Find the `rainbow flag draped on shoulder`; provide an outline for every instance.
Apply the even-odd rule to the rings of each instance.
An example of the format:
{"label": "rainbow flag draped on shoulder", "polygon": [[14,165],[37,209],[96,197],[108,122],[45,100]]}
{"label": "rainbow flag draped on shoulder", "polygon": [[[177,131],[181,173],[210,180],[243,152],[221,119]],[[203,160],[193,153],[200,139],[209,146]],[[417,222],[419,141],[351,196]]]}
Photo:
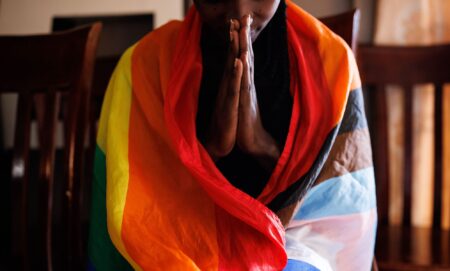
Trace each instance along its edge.
{"label": "rainbow flag draped on shoulder", "polygon": [[[89,269],[96,270],[248,270],[257,271],[280,270],[370,270],[375,239],[376,213],[375,193],[369,134],[365,117],[359,74],[351,51],[344,42],[321,23],[292,3],[287,2],[287,26],[293,111],[286,143],[272,175],[260,196],[255,199],[231,185],[219,171],[196,136],[195,122],[202,72],[200,41],[201,24],[198,12],[192,7],[184,22],[171,22],[147,35],[123,55],[111,79],[104,101],[98,131],[89,243]],[[274,205],[279,212],[272,212]]]}

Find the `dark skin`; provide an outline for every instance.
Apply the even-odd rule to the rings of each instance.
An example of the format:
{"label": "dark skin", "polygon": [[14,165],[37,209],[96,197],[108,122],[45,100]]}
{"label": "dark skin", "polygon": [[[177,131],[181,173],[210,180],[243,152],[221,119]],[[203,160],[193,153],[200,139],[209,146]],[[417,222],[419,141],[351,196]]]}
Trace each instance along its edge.
{"label": "dark skin", "polygon": [[281,0],[194,0],[195,4],[205,24],[225,42],[229,42],[229,50],[223,76],[219,88],[214,111],[204,144],[207,151],[215,161],[228,155],[236,145],[243,151],[251,155],[267,170],[273,170],[280,155],[280,148],[272,137],[263,127],[259,111],[254,80],[254,57],[252,43],[274,15]]}

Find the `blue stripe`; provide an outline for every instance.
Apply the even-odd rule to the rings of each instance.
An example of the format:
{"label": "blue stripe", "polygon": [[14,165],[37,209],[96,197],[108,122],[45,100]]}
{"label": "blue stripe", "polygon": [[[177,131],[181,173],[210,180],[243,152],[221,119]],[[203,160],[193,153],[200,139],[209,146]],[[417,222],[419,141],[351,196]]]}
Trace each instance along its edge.
{"label": "blue stripe", "polygon": [[335,140],[338,131],[338,127],[334,127],[330,132],[327,137],[321,148],[320,152],[317,156],[313,164],[306,174],[299,179],[290,186],[284,191],[278,194],[276,198],[272,202],[267,205],[272,210],[276,212],[299,201],[299,199],[304,197],[306,193],[314,183],[323,167],[329,154]]}
{"label": "blue stripe", "polygon": [[284,271],[320,271],[320,270],[313,266],[307,263],[300,261],[292,259],[288,259],[288,262],[286,266],[283,270]]}
{"label": "blue stripe", "polygon": [[368,211],[376,207],[376,198],[373,167],[367,168],[330,179],[312,188],[305,197],[304,202],[294,218],[294,220],[315,219],[329,216],[346,215]]}

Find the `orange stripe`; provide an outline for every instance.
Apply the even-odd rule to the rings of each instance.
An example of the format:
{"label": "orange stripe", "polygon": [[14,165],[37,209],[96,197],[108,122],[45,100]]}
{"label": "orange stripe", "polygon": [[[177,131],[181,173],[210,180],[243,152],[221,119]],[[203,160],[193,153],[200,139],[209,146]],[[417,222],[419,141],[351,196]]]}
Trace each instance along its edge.
{"label": "orange stripe", "polygon": [[335,126],[342,119],[349,90],[353,90],[357,88],[361,87],[361,83],[358,68],[353,53],[346,43],[319,21],[291,2],[287,1],[292,11],[289,16],[300,16],[303,18],[300,22],[311,32],[312,40],[317,42],[320,58],[323,64],[324,69],[324,73],[327,79],[329,88],[331,92],[333,103],[333,113]]}
{"label": "orange stripe", "polygon": [[130,176],[122,229],[122,238],[131,257],[145,270],[218,270],[218,251],[216,237],[214,204],[180,162],[176,153],[171,150],[167,132],[163,119],[163,99],[164,85],[167,79],[172,48],[159,45],[164,44],[173,45],[172,39],[176,36],[179,25],[172,23],[150,34],[138,44],[133,54],[132,65],[133,95],[130,120],[129,145]]}

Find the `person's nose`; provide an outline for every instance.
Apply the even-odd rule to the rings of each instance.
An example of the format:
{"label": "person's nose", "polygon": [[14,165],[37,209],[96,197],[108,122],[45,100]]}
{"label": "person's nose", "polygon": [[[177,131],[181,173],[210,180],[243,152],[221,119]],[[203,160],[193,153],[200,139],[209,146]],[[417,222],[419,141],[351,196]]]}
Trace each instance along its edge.
{"label": "person's nose", "polygon": [[251,5],[249,0],[232,0],[228,2],[228,10],[227,19],[236,19],[240,20],[243,16],[250,14],[251,14]]}

